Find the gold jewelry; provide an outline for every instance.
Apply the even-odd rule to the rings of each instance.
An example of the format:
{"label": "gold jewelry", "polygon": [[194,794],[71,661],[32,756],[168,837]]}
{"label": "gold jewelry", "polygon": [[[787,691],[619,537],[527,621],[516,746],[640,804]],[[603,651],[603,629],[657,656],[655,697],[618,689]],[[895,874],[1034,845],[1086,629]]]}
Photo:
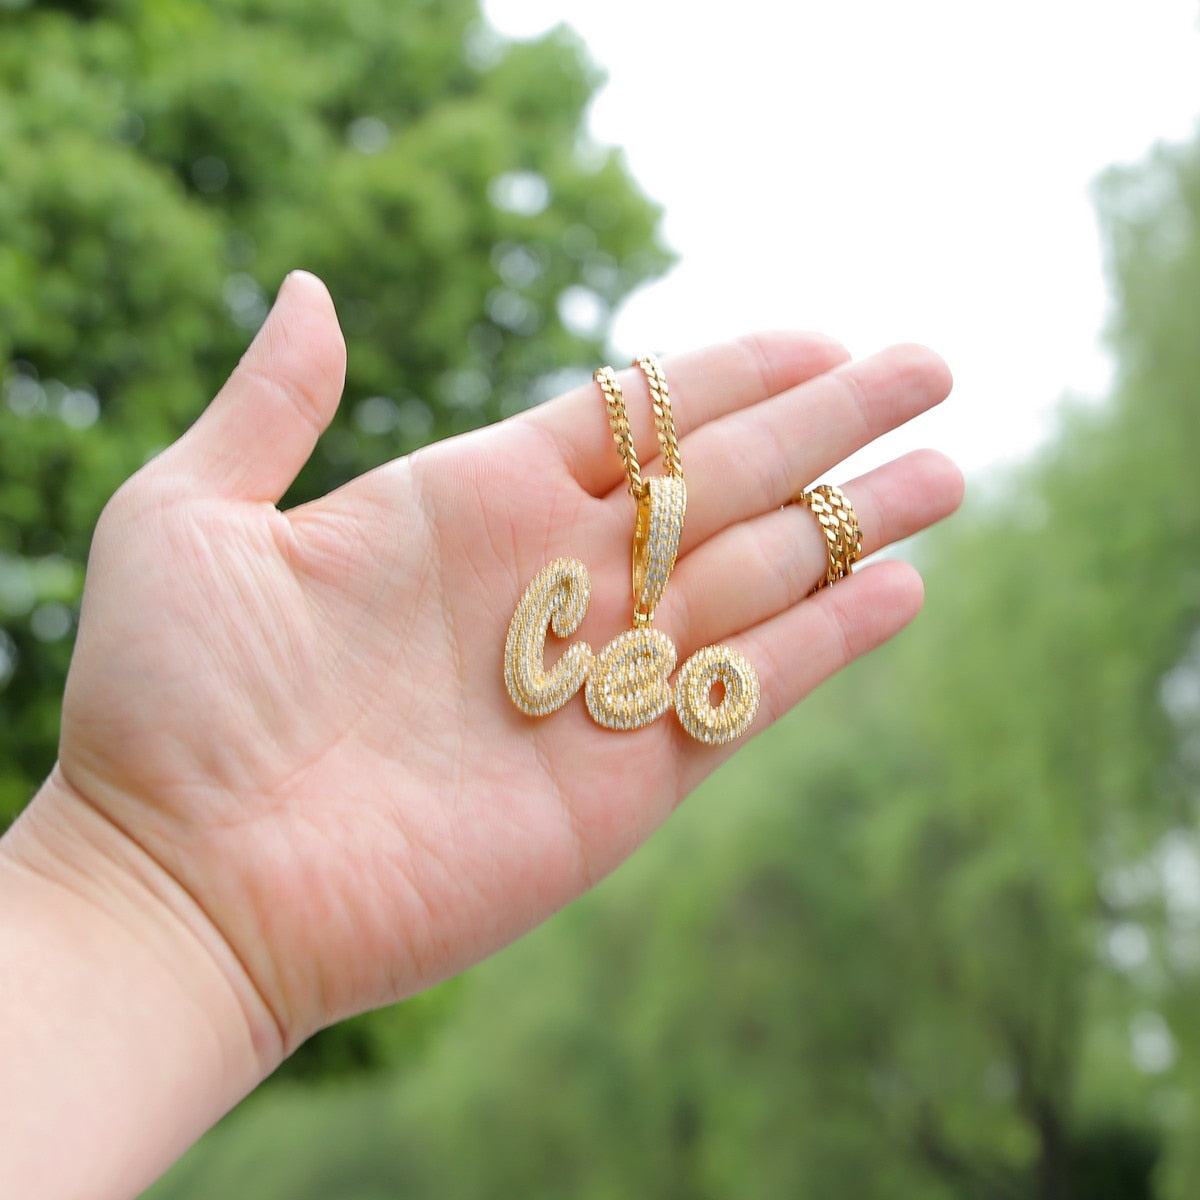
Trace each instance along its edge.
{"label": "gold jewelry", "polygon": [[666,375],[654,355],[645,354],[637,357],[634,362],[644,374],[649,388],[657,435],[662,452],[667,475],[682,481],[683,473]]}
{"label": "gold jewelry", "polygon": [[[724,744],[740,736],[754,720],[760,701],[760,684],[754,667],[743,654],[725,645],[712,645],[699,650],[686,661],[678,676],[675,697],[678,718],[686,731],[694,738],[708,744]],[[711,703],[711,692],[720,683],[724,693],[716,706]]]}
{"label": "gold jewelry", "polygon": [[630,491],[635,501],[639,501],[643,490],[643,482],[624,403],[623,392],[615,373],[610,366],[603,366],[594,372],[594,379],[599,385],[605,398],[610,427],[627,477]]}
{"label": "gold jewelry", "polygon": [[849,575],[854,564],[861,555],[862,543],[861,531],[856,513],[840,488],[825,483],[805,492],[795,498],[794,503],[810,509],[819,523],[826,542],[828,561],[825,577],[815,585],[814,591],[833,584]]}
{"label": "gold jewelry", "polygon": [[595,658],[587,678],[585,699],[589,713],[597,723],[606,728],[617,730],[632,730],[647,726],[663,715],[672,702],[673,696],[668,680],[678,658],[672,639],[660,631],[646,625],[634,628],[619,635]]}
{"label": "gold jewelry", "polygon": [[[587,683],[586,696],[589,710],[598,722],[612,728],[637,728],[656,720],[670,704],[672,695],[665,682],[677,658],[671,639],[651,627],[653,615],[676,559],[686,507],[686,492],[667,379],[655,357],[643,354],[634,361],[646,378],[666,474],[643,479],[633,443],[621,388],[610,367],[595,373],[605,397],[612,432],[637,505],[633,550],[634,629],[616,639],[595,661]],[[722,644],[703,648],[687,660],[680,671],[673,697],[680,723],[691,736],[708,744],[723,744],[743,734],[755,718],[761,696],[757,672],[744,655]],[[712,703],[714,688],[722,691],[717,704]]]}
{"label": "gold jewelry", "polygon": [[[653,355],[646,354],[636,357],[634,364],[643,372],[649,389],[656,432],[663,456],[667,476],[683,482],[683,473],[668,384],[660,364]],[[629,489],[635,501],[640,501],[646,490],[626,411],[623,392],[616,374],[609,365],[595,370],[594,377],[604,395],[611,430],[628,479]]]}
{"label": "gold jewelry", "polygon": [[644,374],[649,387],[656,429],[668,474],[646,478],[642,474],[627,415],[623,391],[611,366],[598,369],[594,376],[604,395],[609,422],[628,479],[629,489],[637,505],[632,556],[632,570],[635,626],[648,626],[676,561],[687,499],[667,380],[658,360],[647,353],[634,361]]}
{"label": "gold jewelry", "polygon": [[[690,736],[708,744],[723,744],[742,734],[754,719],[760,698],[759,680],[752,664],[736,650],[721,645],[704,647],[685,662],[674,690],[668,681],[678,659],[673,641],[650,624],[677,557],[687,500],[668,387],[662,369],[651,355],[635,360],[647,380],[666,474],[643,478],[618,381],[611,367],[601,367],[594,375],[605,397],[610,427],[637,506],[632,554],[633,628],[621,634],[597,655],[583,641],[570,646],[548,672],[543,661],[548,629],[561,637],[570,636],[582,622],[592,591],[585,564],[574,558],[558,558],[541,570],[520,599],[509,627],[504,654],[504,682],[517,709],[529,715],[544,716],[558,709],[585,684],[585,703],[592,718],[604,728],[630,731],[653,723],[675,702],[679,720]],[[711,698],[718,687],[722,693],[714,706]]]}
{"label": "gold jewelry", "polygon": [[636,360],[649,385],[656,429],[669,474],[643,477],[633,441],[622,390],[614,372],[607,366],[594,373],[604,395],[610,426],[637,507],[632,552],[633,629],[617,637],[595,660],[584,691],[589,714],[603,727],[623,730],[641,728],[660,718],[674,700],[668,680],[678,658],[671,638],[650,624],[677,557],[687,500],[668,389],[662,369],[653,357],[645,354]]}
{"label": "gold jewelry", "polygon": [[585,565],[577,559],[559,558],[544,567],[529,585],[518,604],[509,627],[504,654],[504,681],[509,694],[517,708],[527,715],[544,716],[558,709],[577,691],[588,674],[593,658],[590,646],[584,642],[574,644],[567,649],[548,673],[544,668],[544,649],[548,626],[558,637],[567,637],[577,629],[585,614],[591,595],[590,579]]}
{"label": "gold jewelry", "polygon": [[686,487],[681,477],[653,476],[645,481],[645,489],[638,501],[633,544],[632,578],[634,601],[633,619],[636,627],[649,625],[676,560],[687,502]]}

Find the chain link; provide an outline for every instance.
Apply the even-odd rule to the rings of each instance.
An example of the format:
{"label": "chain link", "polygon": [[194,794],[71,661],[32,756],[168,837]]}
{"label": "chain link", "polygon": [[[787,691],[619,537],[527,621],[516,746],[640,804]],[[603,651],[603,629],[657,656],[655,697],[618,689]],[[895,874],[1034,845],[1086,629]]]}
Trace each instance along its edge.
{"label": "chain link", "polygon": [[[604,394],[609,423],[629,484],[629,491],[636,501],[646,494],[646,485],[634,444],[621,386],[612,367],[604,366],[595,371],[594,379]],[[634,364],[642,371],[648,385],[656,431],[667,475],[682,481],[683,473],[669,390],[665,374],[654,355],[639,355]]]}
{"label": "chain link", "polygon": [[681,479],[683,475],[680,455],[668,386],[665,374],[656,358],[652,355],[647,354],[636,357],[635,363],[642,371],[649,387],[657,435],[663,456],[666,473],[670,476]]}
{"label": "chain link", "polygon": [[614,371],[610,366],[602,366],[595,371],[594,378],[604,394],[610,427],[627,477],[631,494],[636,501],[640,501],[645,489],[624,402],[623,393]]}
{"label": "chain link", "polygon": [[816,584],[815,591],[828,586],[846,577],[861,554],[862,545],[861,530],[854,510],[842,491],[834,485],[823,484],[803,493],[794,502],[810,509],[820,525],[826,541],[828,556],[828,565],[825,577]]}

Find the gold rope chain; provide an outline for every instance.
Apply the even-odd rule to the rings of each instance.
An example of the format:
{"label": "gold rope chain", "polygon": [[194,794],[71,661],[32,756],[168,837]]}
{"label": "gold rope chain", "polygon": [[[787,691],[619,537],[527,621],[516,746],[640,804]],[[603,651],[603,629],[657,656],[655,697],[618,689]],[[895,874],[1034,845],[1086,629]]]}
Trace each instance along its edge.
{"label": "gold rope chain", "polygon": [[[630,493],[635,500],[640,500],[646,489],[626,410],[622,388],[612,367],[604,366],[596,370],[594,378],[604,394],[610,427],[628,480]],[[650,392],[656,432],[663,456],[666,472],[669,476],[683,480],[681,460],[667,381],[660,364],[653,355],[640,355],[634,362],[645,376]]]}
{"label": "gold rope chain", "polygon": [[645,376],[650,391],[657,435],[663,456],[666,473],[670,476],[682,479],[683,473],[667,381],[664,373],[656,358],[651,355],[641,355],[634,360]]}
{"label": "gold rope chain", "polygon": [[628,479],[630,492],[635,500],[640,500],[645,489],[624,403],[621,387],[611,366],[602,366],[595,371],[594,378],[604,394],[610,427],[624,468]]}

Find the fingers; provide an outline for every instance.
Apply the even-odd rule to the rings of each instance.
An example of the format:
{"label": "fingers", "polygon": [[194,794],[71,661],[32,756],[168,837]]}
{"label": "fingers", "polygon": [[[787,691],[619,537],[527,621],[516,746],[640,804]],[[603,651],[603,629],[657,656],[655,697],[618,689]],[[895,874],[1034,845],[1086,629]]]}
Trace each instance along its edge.
{"label": "fingers", "polygon": [[[822,335],[777,333],[756,335],[668,360],[666,367],[678,436],[682,439],[691,431],[728,413],[756,404],[825,372],[849,359],[845,349]],[[591,495],[602,496],[624,484],[625,477],[608,425],[603,395],[596,384],[587,384],[522,416],[551,436],[573,476]],[[648,391],[643,375],[636,369],[618,371],[636,449],[645,466],[659,455]]]}
{"label": "fingers", "polygon": [[[755,667],[760,681],[761,697],[758,711],[747,737],[761,731],[811,694],[825,680],[901,631],[919,611],[925,594],[920,576],[910,563],[887,561],[870,566],[741,634],[723,641],[746,656]],[[712,751],[687,755],[683,789],[691,789],[711,771],[715,762],[730,755],[742,742],[738,741]]]}
{"label": "fingers", "polygon": [[872,566],[815,595],[810,602],[792,607],[730,642],[756,664],[761,686],[761,706],[754,725],[759,728],[776,720],[832,675],[898,633],[918,614],[925,594],[919,574],[910,564],[889,560]]}
{"label": "fingers", "polygon": [[731,524],[762,514],[786,503],[813,480],[868,443],[941,402],[949,393],[952,379],[940,357],[921,346],[896,346],[859,362],[844,365],[764,402],[711,422],[684,439],[681,447],[690,501],[682,544],[685,552]]}
{"label": "fingers", "polygon": [[[657,620],[678,639],[681,653],[689,653],[698,646],[728,640],[730,632],[752,628],[803,602],[824,575],[828,564],[826,542],[812,513],[801,505],[789,504],[728,528],[681,558],[667,587]],[[955,464],[936,451],[917,451],[876,469],[846,485],[843,490],[854,507],[862,531],[864,556],[915,534],[952,513],[962,501],[963,477]],[[845,581],[827,591],[838,591]]]}
{"label": "fingers", "polygon": [[286,277],[271,312],[225,386],[185,436],[160,457],[160,463],[186,475],[210,493],[243,500],[277,502],[308,459],[318,438],[334,415],[344,382],[345,348],[331,300],[321,280],[298,270]]}

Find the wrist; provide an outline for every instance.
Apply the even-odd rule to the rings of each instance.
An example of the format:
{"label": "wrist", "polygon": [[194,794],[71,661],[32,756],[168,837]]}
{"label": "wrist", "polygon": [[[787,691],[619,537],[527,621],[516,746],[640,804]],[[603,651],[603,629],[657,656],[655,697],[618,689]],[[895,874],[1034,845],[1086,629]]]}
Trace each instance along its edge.
{"label": "wrist", "polygon": [[281,1050],[275,1025],[238,983],[240,968],[226,945],[186,894],[128,837],[71,788],[57,769],[24,814],[0,842],[0,982],[8,1031],[0,1030],[0,1060],[5,1062],[7,1096],[0,1101],[0,1195],[116,1197],[135,1194],[278,1064]]}

